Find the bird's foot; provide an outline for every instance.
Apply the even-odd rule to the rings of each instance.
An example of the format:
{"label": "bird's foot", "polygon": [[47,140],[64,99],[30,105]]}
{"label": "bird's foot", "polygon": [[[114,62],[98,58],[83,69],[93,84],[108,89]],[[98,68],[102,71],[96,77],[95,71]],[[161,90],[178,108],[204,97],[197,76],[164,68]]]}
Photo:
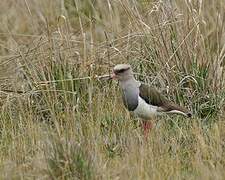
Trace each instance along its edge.
{"label": "bird's foot", "polygon": [[153,127],[152,122],[150,121],[142,121],[142,127],[145,139],[147,139],[148,135],[150,131]]}

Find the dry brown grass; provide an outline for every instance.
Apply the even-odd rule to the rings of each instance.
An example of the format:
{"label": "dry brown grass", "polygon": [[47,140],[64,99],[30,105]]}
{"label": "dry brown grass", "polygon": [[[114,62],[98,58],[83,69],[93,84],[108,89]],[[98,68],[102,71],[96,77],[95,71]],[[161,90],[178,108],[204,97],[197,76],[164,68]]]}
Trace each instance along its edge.
{"label": "dry brown grass", "polygon": [[[224,0],[186,1],[178,1],[106,0],[37,0],[5,0],[1,2],[0,23],[0,103],[1,107],[0,120],[1,137],[0,144],[0,172],[2,179],[156,179],[225,179],[225,139],[224,102],[225,94],[224,90],[225,30],[225,4]],[[154,120],[156,126],[145,143],[137,121],[125,110],[120,99],[118,87],[116,83],[105,81],[99,81],[93,77],[109,72],[116,63],[131,63],[137,73],[137,78],[156,86],[170,98],[192,110],[195,118],[187,119],[177,116],[163,116]]]}

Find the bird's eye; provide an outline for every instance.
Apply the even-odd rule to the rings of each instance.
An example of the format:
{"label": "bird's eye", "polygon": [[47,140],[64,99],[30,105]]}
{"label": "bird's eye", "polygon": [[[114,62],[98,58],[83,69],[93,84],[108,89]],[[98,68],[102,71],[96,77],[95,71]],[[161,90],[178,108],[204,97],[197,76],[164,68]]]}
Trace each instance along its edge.
{"label": "bird's eye", "polygon": [[116,74],[119,74],[124,72],[128,70],[130,68],[124,68],[126,69],[114,70],[115,75]]}

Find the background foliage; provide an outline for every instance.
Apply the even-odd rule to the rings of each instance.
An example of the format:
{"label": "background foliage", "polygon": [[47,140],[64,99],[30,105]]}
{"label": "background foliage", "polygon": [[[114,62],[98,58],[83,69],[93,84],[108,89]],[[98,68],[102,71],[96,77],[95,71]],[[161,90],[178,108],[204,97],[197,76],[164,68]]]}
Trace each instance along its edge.
{"label": "background foliage", "polygon": [[[224,88],[225,72],[224,68],[225,56],[225,2],[221,0],[188,1],[170,0],[103,0],[3,0],[1,4],[0,19],[0,133],[0,172],[2,179],[31,179],[39,177],[46,179],[223,179],[225,175],[225,140],[224,103],[225,93]],[[179,116],[164,116],[154,119],[155,126],[147,142],[143,137],[138,121],[125,110],[122,104],[117,83],[96,79],[95,76],[110,73],[113,66],[118,63],[130,63],[134,69],[137,79],[155,86],[170,99],[190,109],[195,116],[190,120]]]}

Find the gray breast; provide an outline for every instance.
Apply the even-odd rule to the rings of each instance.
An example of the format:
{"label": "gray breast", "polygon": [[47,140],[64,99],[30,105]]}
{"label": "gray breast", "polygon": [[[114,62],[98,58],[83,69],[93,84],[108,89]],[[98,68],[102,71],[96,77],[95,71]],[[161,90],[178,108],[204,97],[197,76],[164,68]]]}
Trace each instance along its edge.
{"label": "gray breast", "polygon": [[139,89],[136,86],[135,88],[131,86],[129,86],[122,90],[123,94],[122,93],[123,101],[123,102],[125,106],[129,111],[133,111],[137,108],[138,104]]}

